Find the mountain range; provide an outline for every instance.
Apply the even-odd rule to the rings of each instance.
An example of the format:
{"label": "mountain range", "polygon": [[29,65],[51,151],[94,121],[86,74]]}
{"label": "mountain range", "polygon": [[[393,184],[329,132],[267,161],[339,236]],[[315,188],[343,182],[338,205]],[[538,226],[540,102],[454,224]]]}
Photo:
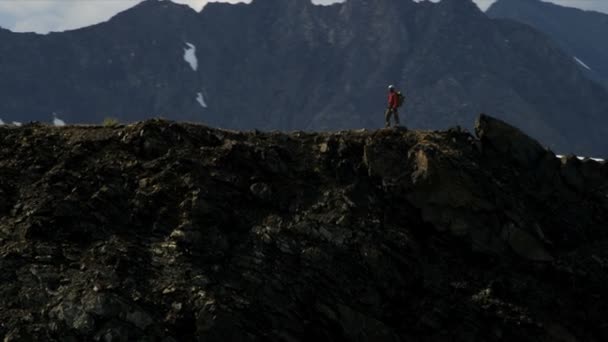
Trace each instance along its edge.
{"label": "mountain range", "polygon": [[510,19],[525,23],[546,34],[559,44],[562,49],[571,55],[587,75],[608,87],[608,45],[606,37],[608,33],[608,14],[560,6],[555,4],[538,0],[498,0],[486,12],[490,17]]}
{"label": "mountain range", "polygon": [[608,92],[590,79],[569,54],[550,38],[528,26],[510,20],[489,18],[470,0],[444,0],[438,3],[403,0],[352,0],[328,6],[313,5],[309,0],[255,0],[250,4],[209,3],[201,12],[167,1],[147,0],[101,24],[76,30],[45,35],[0,31],[0,116],[4,121],[50,121],[53,112],[68,123],[99,123],[109,116],[128,122],[159,116],[171,119],[203,122],[212,126],[234,129],[287,130],[328,130],[358,128],[377,128],[383,125],[387,85],[394,82],[407,96],[401,120],[410,128],[437,129],[458,125],[467,127],[478,113],[486,112],[516,125],[557,152],[601,156],[608,154]]}

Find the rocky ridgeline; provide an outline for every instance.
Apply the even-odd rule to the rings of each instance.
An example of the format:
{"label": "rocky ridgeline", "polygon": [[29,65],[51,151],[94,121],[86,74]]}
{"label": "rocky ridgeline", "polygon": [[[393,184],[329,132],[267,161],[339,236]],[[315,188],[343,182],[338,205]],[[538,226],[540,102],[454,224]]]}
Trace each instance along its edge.
{"label": "rocky ridgeline", "polygon": [[459,129],[437,132],[390,130],[325,133],[243,133],[217,130],[198,125],[151,121],[124,127],[52,127],[37,125],[0,129],[0,334],[4,341],[52,340],[71,341],[250,341],[608,341],[607,313],[608,253],[608,165],[572,157],[560,159],[515,128],[484,115],[477,120],[477,137]]}
{"label": "rocky ridgeline", "polygon": [[[511,20],[491,19],[471,0],[414,1],[410,0],[347,0],[328,6],[313,5],[312,0],[253,0],[247,5],[212,2],[198,13],[186,5],[156,0],[139,1],[137,5],[100,24],[75,30],[45,35],[14,33],[0,28],[0,118],[6,122],[50,121],[54,112],[67,123],[101,123],[110,116],[122,122],[136,122],[158,115],[178,121],[196,121],[227,129],[297,130],[318,131],[365,128],[380,129],[384,92],[389,83],[395,84],[407,97],[407,122],[410,127],[420,129],[444,129],[457,125],[471,129],[477,113],[491,108],[495,116],[513,124],[555,150],[585,155],[608,155],[608,91],[588,78],[595,76],[572,58],[576,55],[596,71],[608,61],[608,54],[599,53],[597,63],[584,52],[565,53],[554,40],[526,25]],[[586,24],[591,20],[569,21],[559,18],[557,26],[583,34],[568,40],[597,51],[606,44],[606,31]],[[546,15],[546,8],[531,11]]]}

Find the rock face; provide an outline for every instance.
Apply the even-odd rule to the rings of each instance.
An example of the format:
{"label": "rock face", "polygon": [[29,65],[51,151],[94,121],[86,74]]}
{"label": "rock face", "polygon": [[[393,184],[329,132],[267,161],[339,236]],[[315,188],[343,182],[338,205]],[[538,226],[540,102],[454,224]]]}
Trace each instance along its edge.
{"label": "rock face", "polygon": [[552,3],[538,0],[498,0],[488,9],[487,13],[490,17],[510,19],[527,24],[546,34],[556,41],[566,52],[572,56],[574,61],[585,74],[601,83],[608,88],[608,45],[605,38],[608,34],[608,14],[591,11],[584,11],[579,9],[560,6]]}
{"label": "rock face", "polygon": [[475,132],[481,141],[492,150],[496,150],[499,154],[508,155],[523,166],[532,165],[548,153],[538,142],[532,139],[519,130],[502,121],[489,117],[485,114],[481,114],[475,124]]}
{"label": "rock face", "polygon": [[[387,84],[394,83],[408,96],[401,118],[411,128],[440,129],[458,125],[469,128],[475,118],[473,114],[491,110],[495,116],[512,123],[561,154],[573,153],[601,157],[608,154],[608,92],[586,78],[573,59],[548,38],[527,26],[510,21],[489,19],[471,0],[444,0],[438,3],[403,0],[351,0],[329,6],[315,6],[308,0],[255,0],[250,4],[211,3],[200,13],[169,1],[148,0],[118,15],[108,22],[78,30],[46,35],[0,32],[0,118],[7,122],[50,121],[53,112],[69,123],[100,123],[107,117],[116,117],[123,123],[155,117],[202,122],[214,127],[237,129],[320,130],[374,128],[382,127]],[[185,50],[197,59],[195,64],[184,61]]]}
{"label": "rock face", "polygon": [[153,121],[118,127],[50,127],[30,124],[19,128],[0,128],[0,334],[4,341],[40,340],[53,341],[101,340],[208,341],[600,341],[608,339],[605,322],[608,273],[608,165],[569,157],[560,160],[517,129],[485,115],[477,120],[478,139],[460,128],[439,132],[397,130],[349,131],[334,133],[246,133],[217,130],[198,125]]}

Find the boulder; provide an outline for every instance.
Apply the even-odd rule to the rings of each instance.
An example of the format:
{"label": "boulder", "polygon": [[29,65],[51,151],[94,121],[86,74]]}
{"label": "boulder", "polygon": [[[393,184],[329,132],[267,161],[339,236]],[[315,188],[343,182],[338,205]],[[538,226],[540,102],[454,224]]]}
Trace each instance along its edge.
{"label": "boulder", "polygon": [[475,124],[475,133],[480,140],[485,153],[489,150],[497,152],[507,158],[511,158],[523,166],[533,166],[548,151],[538,142],[517,128],[506,123],[500,120],[484,114],[480,114]]}

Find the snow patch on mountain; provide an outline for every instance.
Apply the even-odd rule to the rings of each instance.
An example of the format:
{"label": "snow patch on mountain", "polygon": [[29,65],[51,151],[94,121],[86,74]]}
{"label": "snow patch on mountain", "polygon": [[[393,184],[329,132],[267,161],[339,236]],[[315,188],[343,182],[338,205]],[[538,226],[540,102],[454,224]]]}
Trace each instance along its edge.
{"label": "snow patch on mountain", "polygon": [[5,125],[4,121],[1,119],[0,120],[0,126],[3,125]]}
{"label": "snow patch on mountain", "polygon": [[197,71],[198,67],[198,61],[196,55],[196,46],[188,42],[186,42],[187,48],[184,48],[184,57],[183,55],[184,60],[188,63],[193,70],[193,71]]}
{"label": "snow patch on mountain", "polygon": [[207,105],[203,95],[201,92],[198,92],[197,95],[197,99],[196,97],[197,102],[202,106],[200,107],[207,108]]}
{"label": "snow patch on mountain", "polygon": [[53,113],[53,125],[59,127],[65,126],[66,124],[65,122],[57,117],[55,113]]}
{"label": "snow patch on mountain", "polygon": [[[593,160],[599,162],[605,162],[605,160],[600,158],[592,158],[580,156],[578,156],[576,157],[580,160]],[[556,155],[556,157],[561,159],[562,157],[563,159],[564,155]]]}
{"label": "snow patch on mountain", "polygon": [[583,62],[583,61],[576,57],[574,57],[574,60],[579,64],[585,68],[589,70],[592,70],[588,65]]}

